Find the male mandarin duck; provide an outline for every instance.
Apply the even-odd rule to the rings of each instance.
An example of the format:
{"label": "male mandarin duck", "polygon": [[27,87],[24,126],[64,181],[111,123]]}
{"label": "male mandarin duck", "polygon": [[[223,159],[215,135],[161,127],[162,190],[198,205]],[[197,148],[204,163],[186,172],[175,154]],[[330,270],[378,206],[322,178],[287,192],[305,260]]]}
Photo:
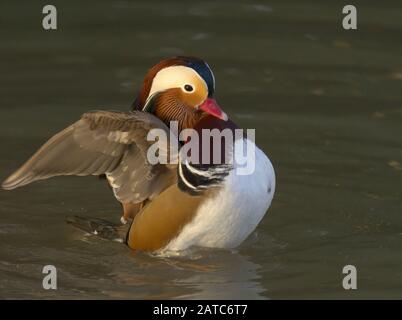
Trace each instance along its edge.
{"label": "male mandarin duck", "polygon": [[[270,206],[275,190],[275,173],[270,160],[250,139],[233,134],[238,127],[231,121],[214,100],[215,78],[208,64],[200,59],[192,57],[175,57],[163,60],[151,68],[146,75],[139,93],[130,112],[94,111],[86,113],[77,121],[51,138],[21,167],[3,182],[2,187],[8,191],[35,181],[62,175],[105,175],[117,199],[123,206],[122,222],[132,220],[124,239],[130,248],[149,252],[180,251],[193,246],[223,248],[234,248],[246,239],[256,227]],[[150,164],[147,157],[147,150],[156,141],[147,141],[147,134],[152,129],[159,129],[171,136],[170,121],[177,121],[179,132],[184,129],[195,129],[191,132],[199,133],[204,129],[230,130],[234,138],[232,145],[221,147],[225,154],[230,153],[234,158],[238,156],[237,149],[246,145],[254,147],[254,152],[246,158],[253,163],[253,170],[246,174],[239,174],[236,170],[240,166],[237,161],[212,163],[208,161],[199,163],[181,159],[176,162]],[[209,140],[212,153],[217,151]],[[187,141],[178,145],[182,150]]]}

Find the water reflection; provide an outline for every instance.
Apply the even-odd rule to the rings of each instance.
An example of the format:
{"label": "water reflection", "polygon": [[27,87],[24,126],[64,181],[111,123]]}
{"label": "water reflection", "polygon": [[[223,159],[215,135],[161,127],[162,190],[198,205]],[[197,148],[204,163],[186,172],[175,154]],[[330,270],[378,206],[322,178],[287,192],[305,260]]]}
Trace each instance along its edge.
{"label": "water reflection", "polygon": [[[153,257],[143,254],[131,254],[131,263],[136,267],[130,270],[128,266],[122,269],[121,266],[111,271],[110,275],[116,283],[133,288],[133,292],[124,294],[126,298],[172,299],[176,298],[193,299],[266,299],[262,294],[265,290],[260,283],[261,278],[258,273],[261,268],[259,264],[253,262],[250,258],[239,253],[220,250],[193,249],[180,257]],[[103,292],[113,298],[117,296],[121,297],[123,293],[112,291]]]}
{"label": "water reflection", "polygon": [[[251,259],[238,253],[222,252],[214,252],[213,255],[201,262],[196,261],[191,264],[185,263],[184,267],[192,272],[182,278],[175,280],[176,284],[193,289],[191,293],[179,296],[179,298],[204,299],[260,299],[264,297],[261,294],[265,291],[262,287],[259,281],[261,277],[257,274],[261,266],[251,261]],[[182,262],[179,267],[183,267]]]}

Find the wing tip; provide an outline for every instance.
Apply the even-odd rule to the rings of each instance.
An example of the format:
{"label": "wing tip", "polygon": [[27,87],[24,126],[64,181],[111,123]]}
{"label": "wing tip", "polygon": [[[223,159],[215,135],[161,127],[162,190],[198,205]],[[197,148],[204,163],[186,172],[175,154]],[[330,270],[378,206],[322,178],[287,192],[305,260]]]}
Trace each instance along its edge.
{"label": "wing tip", "polygon": [[5,180],[2,182],[1,187],[4,190],[11,190],[16,188],[17,186],[11,178],[13,177],[11,176],[9,177]]}
{"label": "wing tip", "polygon": [[12,190],[19,187],[23,186],[31,182],[32,182],[32,174],[24,174],[19,170],[18,170],[12,174],[2,182],[1,187],[2,189],[7,190]]}

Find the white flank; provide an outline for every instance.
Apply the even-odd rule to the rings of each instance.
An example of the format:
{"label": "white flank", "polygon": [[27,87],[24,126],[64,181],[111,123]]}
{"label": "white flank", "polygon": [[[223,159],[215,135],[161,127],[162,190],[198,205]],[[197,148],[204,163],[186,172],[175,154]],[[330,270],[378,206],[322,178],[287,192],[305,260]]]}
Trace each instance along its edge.
{"label": "white flank", "polygon": [[[193,220],[183,228],[182,232],[165,247],[162,251],[180,251],[192,246],[227,248],[233,248],[237,246],[242,242],[252,233],[267,211],[271,203],[275,190],[275,175],[273,167],[270,161],[264,153],[257,146],[254,153],[247,161],[255,161],[255,171],[249,175],[237,175],[234,168],[225,179],[222,189],[218,192],[216,196],[207,200],[202,204]],[[235,146],[240,143],[254,143],[247,140],[237,140]]]}

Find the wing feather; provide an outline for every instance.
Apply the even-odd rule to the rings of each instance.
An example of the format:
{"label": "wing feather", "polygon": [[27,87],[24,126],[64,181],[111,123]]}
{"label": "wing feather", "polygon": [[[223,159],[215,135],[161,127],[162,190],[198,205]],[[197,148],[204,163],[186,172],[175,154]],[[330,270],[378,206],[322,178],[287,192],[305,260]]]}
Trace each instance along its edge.
{"label": "wing feather", "polygon": [[149,129],[160,129],[165,131],[167,138],[171,132],[163,122],[151,114],[139,111],[129,112],[93,111],[85,114],[76,122],[60,132],[47,141],[29,160],[3,182],[2,187],[8,190],[23,186],[35,181],[62,175],[76,175],[81,176],[106,174],[118,200],[122,202],[140,202],[157,194],[173,182],[174,178],[174,167],[161,164],[151,165],[147,160],[146,153],[149,147],[153,142],[146,139]]}

